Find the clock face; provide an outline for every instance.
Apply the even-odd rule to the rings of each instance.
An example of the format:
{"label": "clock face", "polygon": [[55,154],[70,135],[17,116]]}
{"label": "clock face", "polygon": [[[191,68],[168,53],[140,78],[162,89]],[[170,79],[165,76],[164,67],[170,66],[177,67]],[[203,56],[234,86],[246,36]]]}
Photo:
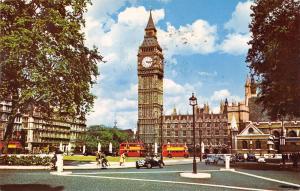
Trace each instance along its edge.
{"label": "clock face", "polygon": [[151,66],[153,62],[152,58],[150,57],[144,57],[142,61],[142,63],[143,67],[147,68],[151,67]]}

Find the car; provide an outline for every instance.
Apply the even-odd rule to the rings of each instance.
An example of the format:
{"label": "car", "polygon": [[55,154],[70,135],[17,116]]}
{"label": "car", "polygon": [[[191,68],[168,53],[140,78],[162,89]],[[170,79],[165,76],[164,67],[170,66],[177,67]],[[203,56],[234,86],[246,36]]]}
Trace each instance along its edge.
{"label": "car", "polygon": [[212,156],[208,156],[205,160],[205,161],[206,166],[208,164],[217,164],[219,159],[218,157]]}
{"label": "car", "polygon": [[138,169],[142,167],[145,167],[149,169],[153,167],[156,167],[163,168],[164,164],[161,160],[153,157],[149,158],[147,157],[144,159],[136,161],[136,168]]}
{"label": "car", "polygon": [[248,154],[247,159],[248,162],[256,162],[257,160],[255,156],[256,155],[250,154]]}
{"label": "car", "polygon": [[266,161],[264,157],[259,157],[257,160],[258,163],[266,163]]}
{"label": "car", "polygon": [[238,154],[238,156],[237,154],[235,158],[236,162],[244,162],[245,160],[244,155]]}

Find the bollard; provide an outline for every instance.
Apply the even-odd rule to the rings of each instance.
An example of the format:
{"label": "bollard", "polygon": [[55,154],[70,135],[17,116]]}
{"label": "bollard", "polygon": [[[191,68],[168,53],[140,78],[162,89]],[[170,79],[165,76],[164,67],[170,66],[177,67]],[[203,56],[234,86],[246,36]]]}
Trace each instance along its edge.
{"label": "bollard", "polygon": [[63,171],[63,154],[57,154],[57,162],[56,160],[57,173],[62,173]]}
{"label": "bollard", "polygon": [[56,165],[57,171],[51,172],[50,173],[50,174],[55,175],[68,175],[72,173],[71,171],[63,171],[63,154],[56,154],[57,158]]}
{"label": "bollard", "polygon": [[221,168],[220,171],[236,171],[234,169],[230,168],[230,155],[225,155],[225,168]]}
{"label": "bollard", "polygon": [[230,156],[226,155],[225,158],[225,169],[228,169],[226,170],[230,169]]}

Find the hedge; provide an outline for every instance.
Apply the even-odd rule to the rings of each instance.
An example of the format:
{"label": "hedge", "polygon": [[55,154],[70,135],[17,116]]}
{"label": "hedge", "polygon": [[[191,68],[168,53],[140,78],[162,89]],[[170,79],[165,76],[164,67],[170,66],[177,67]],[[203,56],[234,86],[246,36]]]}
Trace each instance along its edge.
{"label": "hedge", "polygon": [[0,156],[0,165],[4,165],[19,166],[49,166],[51,161],[51,157],[47,156],[42,157],[38,156],[19,156],[19,157],[14,155],[8,156],[10,155],[3,155],[5,156]]}

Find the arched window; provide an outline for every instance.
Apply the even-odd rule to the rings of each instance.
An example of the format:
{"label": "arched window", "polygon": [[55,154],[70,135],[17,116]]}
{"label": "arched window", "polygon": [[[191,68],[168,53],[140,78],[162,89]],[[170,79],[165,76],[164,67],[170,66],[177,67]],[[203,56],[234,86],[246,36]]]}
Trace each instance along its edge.
{"label": "arched window", "polygon": [[248,149],[248,146],[247,141],[243,141],[242,144],[242,148],[244,149]]}
{"label": "arched window", "polygon": [[258,139],[256,142],[256,149],[261,149],[261,143]]}
{"label": "arched window", "polygon": [[253,134],[254,131],[253,128],[249,128],[248,131],[249,134]]}
{"label": "arched window", "polygon": [[273,131],[273,135],[276,137],[279,137],[280,135],[281,134],[277,131]]}
{"label": "arched window", "polygon": [[288,136],[289,137],[297,137],[297,136],[296,132],[292,130],[293,131],[289,131]]}

